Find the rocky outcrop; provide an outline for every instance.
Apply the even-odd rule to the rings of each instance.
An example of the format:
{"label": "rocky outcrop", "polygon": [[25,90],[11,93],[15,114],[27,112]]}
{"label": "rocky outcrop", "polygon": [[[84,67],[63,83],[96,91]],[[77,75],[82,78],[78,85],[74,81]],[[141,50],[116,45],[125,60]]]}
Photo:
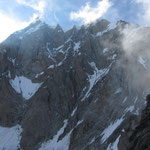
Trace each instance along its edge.
{"label": "rocky outcrop", "polygon": [[131,150],[146,150],[150,149],[150,141],[149,143],[150,135],[149,133],[150,131],[149,125],[150,121],[149,117],[150,115],[150,96],[149,94],[146,98],[147,104],[146,108],[142,111],[142,114],[141,119],[138,125],[135,129],[132,135],[130,136],[129,141],[130,142],[129,147],[128,149]]}

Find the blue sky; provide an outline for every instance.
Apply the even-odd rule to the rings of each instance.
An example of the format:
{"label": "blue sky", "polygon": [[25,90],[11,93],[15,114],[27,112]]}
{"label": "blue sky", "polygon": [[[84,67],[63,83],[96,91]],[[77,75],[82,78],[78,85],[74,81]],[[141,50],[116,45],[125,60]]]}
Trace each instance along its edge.
{"label": "blue sky", "polygon": [[62,0],[64,1],[58,0],[0,0],[0,41],[4,40],[9,35],[15,31],[23,28],[32,22],[35,18],[39,16],[42,20],[51,25],[54,26],[59,23],[65,31],[70,28],[75,24],[76,25],[87,24],[93,22],[99,18],[106,18],[112,22],[116,22],[118,20],[123,20],[127,21],[131,23],[137,23],[143,25],[150,25],[149,17],[150,19],[150,0]]}

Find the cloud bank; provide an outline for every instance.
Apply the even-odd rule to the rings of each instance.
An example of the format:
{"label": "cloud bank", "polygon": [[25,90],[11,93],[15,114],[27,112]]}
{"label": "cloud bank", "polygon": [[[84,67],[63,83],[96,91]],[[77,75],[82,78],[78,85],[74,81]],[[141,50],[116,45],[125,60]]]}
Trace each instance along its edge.
{"label": "cloud bank", "polygon": [[32,0],[28,1],[24,0],[16,0],[17,2],[18,3],[22,5],[26,5],[26,6],[30,7],[35,10],[38,11],[38,14],[41,19],[44,14],[44,12],[46,5],[46,1],[44,0]]}
{"label": "cloud bank", "polygon": [[88,3],[78,11],[76,12],[71,12],[70,16],[71,20],[77,20],[81,19],[83,23],[84,24],[88,24],[95,21],[99,18],[103,16],[108,10],[112,5],[112,3],[108,0],[103,0],[98,2],[96,7],[94,8],[93,8],[88,4],[90,3]]}
{"label": "cloud bank", "polygon": [[136,3],[144,5],[143,6],[143,13],[138,14],[138,15],[140,19],[140,21],[144,21],[143,24],[150,25],[150,0],[135,0]]}

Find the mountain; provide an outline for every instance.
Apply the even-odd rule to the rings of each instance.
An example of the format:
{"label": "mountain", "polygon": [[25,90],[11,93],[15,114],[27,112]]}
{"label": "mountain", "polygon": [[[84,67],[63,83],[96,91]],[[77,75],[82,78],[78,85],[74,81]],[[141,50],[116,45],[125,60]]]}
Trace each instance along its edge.
{"label": "mountain", "polygon": [[76,26],[65,32],[59,24],[54,28],[39,20],[31,24],[26,28],[13,34],[0,44],[0,124],[0,148],[8,150],[105,150],[122,150],[127,149],[130,144],[130,138],[140,121],[140,115],[146,104],[145,97],[148,93],[150,88],[149,72],[150,66],[149,52],[150,32],[150,28],[146,27],[141,28],[137,25],[131,25],[124,21],[118,21],[115,25],[106,20],[102,19],[87,26],[82,26],[78,29]]}

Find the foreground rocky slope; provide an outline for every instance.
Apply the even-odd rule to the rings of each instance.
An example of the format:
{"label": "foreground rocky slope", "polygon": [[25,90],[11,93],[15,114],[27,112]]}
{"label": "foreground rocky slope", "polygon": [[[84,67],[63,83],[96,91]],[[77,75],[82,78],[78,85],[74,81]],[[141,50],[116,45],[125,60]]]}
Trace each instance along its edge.
{"label": "foreground rocky slope", "polygon": [[146,150],[150,149],[150,145],[149,140],[150,137],[149,132],[149,123],[150,119],[149,121],[150,111],[150,95],[148,95],[146,101],[147,99],[147,105],[145,109],[143,110],[140,122],[136,128],[131,136],[130,135],[129,141],[130,145],[129,143],[129,149],[132,150]]}
{"label": "foreground rocky slope", "polygon": [[[120,21],[114,26],[106,20],[99,21],[86,27],[82,26],[79,28],[74,27],[65,33],[59,25],[54,28],[38,20],[28,27],[13,34],[0,45],[0,124],[0,145],[2,148],[14,150],[21,148],[23,150],[56,150],[60,149],[65,150],[105,150],[118,149],[123,150],[124,146],[123,142],[119,144],[119,139],[123,137],[122,134],[126,127],[130,125],[130,118],[134,115],[139,115],[144,106],[145,96],[149,89],[149,61],[145,55],[148,51],[150,32],[149,28],[145,28],[141,29],[134,25],[131,30],[145,34],[145,38],[138,41],[143,46],[144,44],[144,49],[141,54],[141,47],[132,47],[137,49],[139,53],[133,53],[130,58],[123,49],[122,42],[124,34],[129,27],[126,22]],[[133,127],[135,129],[138,119]],[[143,78],[140,77],[142,72]]]}

